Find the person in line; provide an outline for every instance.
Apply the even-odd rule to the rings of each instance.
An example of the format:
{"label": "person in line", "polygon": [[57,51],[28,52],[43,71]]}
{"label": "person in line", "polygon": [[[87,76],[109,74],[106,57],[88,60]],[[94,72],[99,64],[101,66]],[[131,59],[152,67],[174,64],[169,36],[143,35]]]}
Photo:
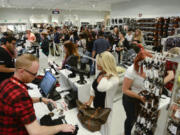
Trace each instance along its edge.
{"label": "person in line", "polygon": [[55,27],[54,37],[55,49],[54,47],[55,51],[55,55],[57,56],[60,56],[60,40],[62,36],[61,32],[61,28],[59,27]]}
{"label": "person in line", "polygon": [[113,38],[113,42],[114,40],[113,44],[117,45],[119,41],[119,31],[118,26],[115,26],[113,30],[112,36]]}
{"label": "person in line", "polygon": [[[122,87],[123,95],[123,106],[126,113],[126,119],[124,123],[124,127],[125,135],[131,135],[131,131],[136,120],[139,112],[138,111],[138,107],[141,101],[143,104],[145,101],[145,97],[138,95],[139,92],[145,89],[144,86],[144,81],[146,76],[144,71],[139,71],[139,63],[147,57],[152,57],[152,55],[148,52],[144,50],[141,50],[136,57],[134,61],[134,64],[128,68],[125,74],[125,75]],[[167,76],[164,79],[164,84],[165,84],[174,78],[174,74],[173,71],[169,71]]]}
{"label": "person in line", "polygon": [[129,42],[130,43],[131,43],[133,38],[133,34],[131,29],[129,29],[125,37]]}
{"label": "person in line", "polygon": [[79,40],[78,32],[76,28],[72,31],[70,38],[70,41],[75,44],[77,44]]}
{"label": "person in line", "polygon": [[49,39],[47,38],[48,34],[49,33],[43,32],[41,33],[42,43],[41,45],[42,51],[47,57],[49,54]]}
{"label": "person in line", "polygon": [[125,37],[125,33],[121,32],[119,35],[120,40],[119,41],[118,45],[116,47],[116,51],[118,55],[118,63],[120,63],[121,59],[121,53],[125,48],[126,50],[130,49],[129,44],[129,43]]}
{"label": "person in line", "polygon": [[141,30],[140,29],[136,29],[135,33],[134,34],[133,41],[132,39],[132,44],[137,44],[138,45],[139,44],[144,45],[145,43],[143,35]]}
{"label": "person in line", "polygon": [[85,33],[80,33],[79,35],[79,39],[78,44],[77,42],[79,49],[78,47],[79,52],[84,53],[85,53],[86,49],[86,45],[87,41],[85,37]]}
{"label": "person in line", "polygon": [[4,31],[3,36],[0,40],[0,45],[2,45],[0,46],[5,45],[6,41],[7,36],[8,38],[8,34],[9,33],[5,32]]}
{"label": "person in line", "polygon": [[46,135],[55,134],[59,132],[74,132],[75,128],[74,126],[65,124],[53,126],[40,126],[35,115],[35,112],[33,107],[33,103],[42,102],[43,102],[47,105],[49,101],[55,105],[55,102],[49,99],[43,98],[32,98],[29,96],[26,84],[32,82],[37,74],[39,67],[39,62],[37,58],[33,55],[31,54],[23,54],[16,59],[16,62],[15,67],[16,67],[14,75],[10,78],[3,81],[0,86],[0,124],[1,122],[0,130],[0,134],[3,135],[35,135],[39,134]]}
{"label": "person in line", "polygon": [[26,32],[27,33],[26,37],[27,35],[27,40],[31,42],[29,43],[33,43],[32,44],[36,41],[36,37],[35,36],[31,31],[29,28]]}
{"label": "person in line", "polygon": [[[113,111],[113,100],[116,92],[118,88],[119,82],[118,74],[116,68],[116,64],[114,56],[110,53],[110,52],[106,51],[102,53],[97,55],[96,59],[97,63],[97,67],[100,72],[98,76],[94,81],[92,84],[91,90],[90,91],[90,95],[91,95],[89,99],[85,104],[90,106],[92,103],[93,101],[93,106],[96,108],[100,107],[105,108],[111,108]],[[110,135],[111,131],[112,112],[111,110],[111,112],[106,123],[103,126],[102,124],[101,131],[102,135]]]}
{"label": "person in line", "polygon": [[92,56],[92,58],[95,58],[96,54],[99,54],[105,51],[109,50],[110,46],[109,42],[108,41],[104,39],[104,32],[100,31],[98,33],[98,38],[99,39],[95,40],[93,47]]}
{"label": "person in line", "polygon": [[66,41],[64,44],[64,51],[65,55],[64,59],[62,63],[62,66],[57,68],[60,69],[58,70],[64,69],[66,64],[75,65],[77,64],[79,56],[77,49],[75,44],[74,44],[70,41]]}
{"label": "person in line", "polygon": [[14,64],[14,60],[16,56],[16,38],[12,37],[8,37],[7,39],[6,37],[6,42],[4,46],[3,44],[0,48],[0,83],[4,80],[10,77],[14,74],[15,68]]}

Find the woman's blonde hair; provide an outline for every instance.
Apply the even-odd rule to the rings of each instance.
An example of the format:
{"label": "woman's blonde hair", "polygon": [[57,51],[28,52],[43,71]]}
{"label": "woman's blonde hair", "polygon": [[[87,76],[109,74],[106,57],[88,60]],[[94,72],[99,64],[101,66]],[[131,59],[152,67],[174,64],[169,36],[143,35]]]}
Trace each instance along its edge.
{"label": "woman's blonde hair", "polygon": [[35,56],[31,54],[24,54],[22,55],[18,57],[17,57],[15,65],[16,69],[23,68],[28,68],[32,66],[32,63],[36,61],[37,62],[39,62],[39,59]]}
{"label": "woman's blonde hair", "polygon": [[142,31],[139,29],[135,30],[138,31],[139,34],[137,36],[135,31],[134,38],[136,38],[136,40],[139,40],[142,44]]}
{"label": "woman's blonde hair", "polygon": [[97,55],[96,60],[97,64],[102,67],[102,69],[106,72],[107,76],[117,76],[118,74],[116,67],[116,62],[114,57],[110,52],[106,51],[102,53]]}

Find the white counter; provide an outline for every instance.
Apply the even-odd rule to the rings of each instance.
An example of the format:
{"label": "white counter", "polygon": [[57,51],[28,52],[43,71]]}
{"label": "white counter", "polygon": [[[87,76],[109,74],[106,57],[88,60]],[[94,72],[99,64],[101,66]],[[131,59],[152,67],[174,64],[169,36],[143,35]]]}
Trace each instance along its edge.
{"label": "white counter", "polygon": [[[68,124],[77,125],[79,126],[78,134],[76,135],[101,135],[101,133],[99,132],[91,132],[84,128],[80,122],[77,117],[78,110],[76,108],[74,109],[69,110],[65,111],[64,112],[65,118]],[[47,107],[44,103],[35,103],[34,106],[36,116],[38,120],[46,114],[48,114],[50,112]],[[37,86],[33,84],[28,84],[29,86],[33,88],[33,90],[28,90],[29,95],[32,97],[41,97],[41,95]],[[58,109],[62,108],[61,103],[65,101],[63,99],[59,99],[61,100],[56,101]],[[56,117],[58,117],[57,115]]]}

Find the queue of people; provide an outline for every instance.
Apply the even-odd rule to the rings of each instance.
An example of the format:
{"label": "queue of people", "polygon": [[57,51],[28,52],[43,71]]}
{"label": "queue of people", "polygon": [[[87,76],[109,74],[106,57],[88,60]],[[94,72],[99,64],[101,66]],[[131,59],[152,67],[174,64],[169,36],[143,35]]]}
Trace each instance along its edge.
{"label": "queue of people", "polygon": [[[80,60],[80,56],[78,52],[78,48],[83,48],[83,53],[88,52],[88,56],[96,59],[97,69],[100,72],[93,82],[91,87],[89,100],[84,104],[95,107],[109,108],[113,109],[113,100],[118,89],[119,81],[118,73],[116,68],[117,64],[114,57],[111,52],[114,44],[115,46],[115,50],[118,54],[119,62],[120,60],[120,54],[122,50],[130,50],[132,44],[144,46],[144,42],[141,30],[136,30],[134,36],[129,29],[127,33],[121,32],[115,26],[113,33],[109,37],[105,38],[103,29],[97,32],[86,28],[82,30],[79,36],[76,28],[70,32],[66,27],[61,29],[60,27],[53,28],[49,27],[41,33],[41,45],[42,51],[47,57],[50,53],[49,51],[53,42],[55,43],[56,55],[61,55],[60,47],[63,45],[65,55],[62,66],[58,67],[59,70],[64,69],[66,64],[70,61],[72,57],[76,57],[78,62]],[[16,58],[16,39],[12,36],[7,37],[3,38],[3,43],[0,48],[0,101],[0,124],[1,122],[0,131],[0,135],[31,134],[55,134],[59,132],[74,132],[75,128],[74,126],[66,124],[54,126],[41,126],[37,121],[33,107],[33,104],[40,102],[46,103],[51,102],[56,106],[56,103],[50,99],[38,97],[31,97],[28,95],[26,83],[30,83],[36,77],[39,67],[39,62],[37,58],[30,54],[24,54]],[[138,113],[138,106],[140,102],[144,102],[145,98],[136,94],[143,89],[143,82],[146,76],[144,72],[139,72],[139,68],[138,63],[147,57],[153,57],[150,53],[141,48],[135,59],[134,64],[127,69],[124,79],[122,88],[123,94],[123,105],[127,117],[124,123],[124,127],[125,135],[131,135],[131,131]],[[102,126],[101,131],[102,135],[110,135],[112,119],[112,112],[111,112],[106,123]],[[29,29],[27,32],[27,39],[31,42],[36,42],[36,38]],[[169,73],[165,79],[164,83],[168,82],[174,78],[172,72],[167,72]],[[94,62],[90,61],[89,63],[92,70]],[[111,39],[112,36],[113,42],[109,42]]]}

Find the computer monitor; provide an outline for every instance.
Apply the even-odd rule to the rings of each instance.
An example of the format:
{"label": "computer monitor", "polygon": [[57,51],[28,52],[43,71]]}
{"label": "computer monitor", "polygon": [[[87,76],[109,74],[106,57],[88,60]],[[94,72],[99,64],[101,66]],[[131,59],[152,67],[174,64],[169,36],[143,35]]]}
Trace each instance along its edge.
{"label": "computer monitor", "polygon": [[42,92],[43,96],[48,97],[48,96],[50,93],[55,87],[56,83],[56,79],[50,72],[46,72],[45,75],[40,84],[41,94]]}

